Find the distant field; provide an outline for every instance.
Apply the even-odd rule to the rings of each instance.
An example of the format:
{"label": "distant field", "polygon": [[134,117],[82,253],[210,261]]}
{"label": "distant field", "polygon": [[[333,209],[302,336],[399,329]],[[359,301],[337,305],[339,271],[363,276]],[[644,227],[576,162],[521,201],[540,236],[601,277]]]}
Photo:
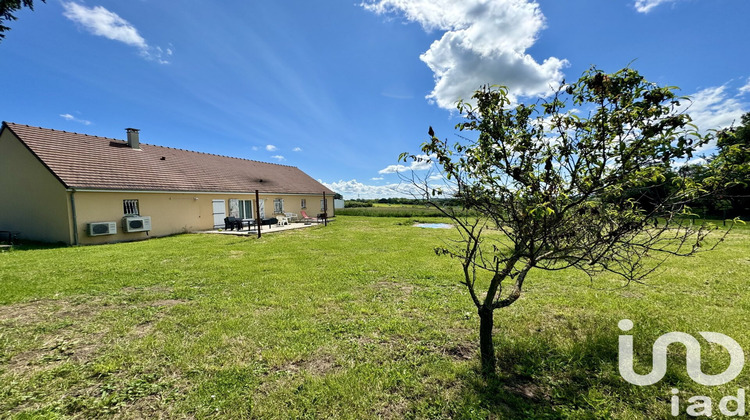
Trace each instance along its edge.
{"label": "distant field", "polygon": [[[691,381],[685,370],[685,347],[672,346],[667,376],[655,386],[639,387],[627,383],[617,374],[619,319],[632,319],[638,372],[650,371],[651,347],[658,336],[670,331],[715,331],[731,336],[750,354],[748,279],[750,275],[750,229],[737,229],[717,251],[670,261],[644,285],[623,286],[619,280],[606,277],[591,281],[576,271],[530,272],[525,293],[515,305],[496,312],[496,344],[499,363],[499,379],[486,381],[478,377],[477,314],[460,281],[460,270],[453,259],[435,256],[433,248],[456,236],[453,230],[415,228],[411,218],[372,218],[345,216],[340,214],[330,225],[266,235],[262,239],[214,235],[184,235],[126,244],[70,248],[25,249],[0,253],[0,418],[240,418],[537,419],[669,419],[671,389],[679,389],[683,414],[687,399],[698,394],[712,397],[716,414],[720,398],[750,384],[750,366],[730,384],[706,388]],[[726,351],[703,342],[703,371],[722,373],[729,361]]]}
{"label": "distant field", "polygon": [[400,204],[378,203],[373,203],[373,207],[377,207],[398,208],[423,208],[427,207],[425,205],[405,204]]}
{"label": "distant field", "polygon": [[442,213],[432,207],[413,205],[397,205],[376,203],[371,207],[361,207],[338,209],[336,211],[336,215],[356,216],[379,217],[443,217]]}

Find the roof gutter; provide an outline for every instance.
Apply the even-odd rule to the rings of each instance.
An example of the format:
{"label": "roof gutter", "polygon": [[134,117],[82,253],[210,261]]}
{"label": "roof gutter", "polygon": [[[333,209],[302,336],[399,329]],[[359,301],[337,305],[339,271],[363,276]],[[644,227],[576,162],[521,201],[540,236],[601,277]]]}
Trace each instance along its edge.
{"label": "roof gutter", "polygon": [[[223,195],[254,195],[254,192],[220,191],[191,191],[169,190],[149,190],[127,189],[84,188],[76,188],[68,187],[66,191],[90,192],[105,193],[127,193],[131,194],[135,193],[152,194],[180,194]],[[260,194],[265,195],[290,196],[319,196],[323,194],[320,192],[284,193],[276,192],[262,192],[261,190]]]}

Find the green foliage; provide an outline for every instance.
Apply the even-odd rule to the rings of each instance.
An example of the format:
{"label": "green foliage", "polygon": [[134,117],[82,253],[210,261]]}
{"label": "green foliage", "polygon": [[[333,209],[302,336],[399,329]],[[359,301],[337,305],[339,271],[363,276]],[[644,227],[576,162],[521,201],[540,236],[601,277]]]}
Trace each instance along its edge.
{"label": "green foliage", "polygon": [[710,167],[714,172],[714,178],[712,178],[721,194],[720,201],[716,207],[720,210],[733,210],[732,216],[750,216],[750,112],[742,116],[741,126],[726,129],[718,132],[717,139],[718,154],[711,161]]}
{"label": "green foliage", "polygon": [[345,208],[356,208],[369,207],[373,207],[373,203],[369,202],[362,201],[356,200],[346,200],[345,203]]}
{"label": "green foliage", "polygon": [[696,212],[704,216],[709,216],[723,219],[736,218],[750,218],[750,112],[742,117],[741,125],[730,127],[711,134],[716,140],[718,152],[714,155],[707,157],[708,162],[703,164],[692,164],[681,167],[677,173],[679,177],[702,186],[707,191],[712,192],[699,198],[693,206]]}
{"label": "green foliage", "polygon": [[[4,25],[3,21],[15,21],[17,19],[14,13],[23,7],[27,7],[33,11],[33,0],[2,0],[0,3],[0,42],[5,38],[4,32],[10,31],[10,27]],[[46,0],[41,0],[41,1],[46,3]]]}
{"label": "green foliage", "polygon": [[[650,82],[630,67],[609,75],[593,67],[574,83],[562,86],[550,100],[529,105],[511,103],[506,87],[486,86],[474,93],[475,105],[461,101],[457,107],[466,120],[456,126],[475,138],[452,144],[435,136],[430,127],[430,138],[422,147],[422,152],[433,159],[453,188],[449,193],[460,199],[464,208],[480,213],[483,217],[475,220],[435,203],[454,221],[464,239],[456,246],[438,248],[437,252],[458,259],[463,267],[464,282],[480,315],[480,344],[485,368],[494,372],[494,353],[491,340],[492,310],[510,305],[520,298],[526,276],[531,269],[558,270],[572,266],[592,276],[607,272],[624,277],[627,281],[641,281],[669,256],[690,255],[702,248],[712,226],[695,226],[685,221],[692,213],[687,205],[706,192],[695,180],[671,177],[672,161],[691,158],[696,149],[708,141],[690,121],[689,115],[678,112],[682,98],[675,95],[673,87],[662,87]],[[484,294],[474,289],[483,272],[491,278]],[[499,242],[484,234],[490,228],[503,232],[507,239]],[[425,196],[439,196],[446,192],[418,184]],[[401,155],[402,159],[420,159],[413,155]]]}

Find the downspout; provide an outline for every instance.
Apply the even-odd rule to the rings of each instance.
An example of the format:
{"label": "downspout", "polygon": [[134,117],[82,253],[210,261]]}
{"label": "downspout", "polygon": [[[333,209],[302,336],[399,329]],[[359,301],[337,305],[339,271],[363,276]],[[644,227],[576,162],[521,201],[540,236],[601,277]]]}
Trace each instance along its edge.
{"label": "downspout", "polygon": [[77,222],[76,208],[75,201],[75,189],[71,189],[70,199],[71,203],[71,207],[73,226],[73,238],[74,242],[73,245],[79,245],[78,231]]}

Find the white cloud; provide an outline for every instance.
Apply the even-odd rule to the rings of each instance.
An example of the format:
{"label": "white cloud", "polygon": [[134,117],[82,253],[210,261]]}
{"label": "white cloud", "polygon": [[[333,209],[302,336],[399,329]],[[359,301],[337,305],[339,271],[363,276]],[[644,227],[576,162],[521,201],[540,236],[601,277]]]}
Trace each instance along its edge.
{"label": "white cloud", "polygon": [[80,123],[86,125],[90,125],[91,121],[80,119],[72,115],[72,114],[67,113],[65,114],[60,114],[59,116],[68,121],[70,121]]}
{"label": "white cloud", "polygon": [[390,165],[383,169],[378,171],[379,174],[389,174],[394,173],[405,172],[409,170],[409,167],[402,165],[398,164],[400,165]]}
{"label": "white cloud", "polygon": [[747,83],[738,90],[740,94],[746,94],[750,93],[750,79],[748,79]]}
{"label": "white cloud", "polygon": [[697,157],[686,161],[678,161],[672,162],[672,167],[676,169],[682,167],[686,165],[704,165],[708,163],[709,162],[705,159],[701,157]]}
{"label": "white cloud", "polygon": [[119,41],[129,45],[141,48],[147,48],[148,46],[144,38],[140,36],[136,28],[116,14],[100,6],[89,8],[73,2],[62,4],[65,9],[64,16],[71,20],[80,24],[94,35],[103,36],[109,39]]}
{"label": "white cloud", "polygon": [[294,152],[302,152],[303,149],[299,147],[296,147],[291,150]]}
{"label": "white cloud", "polygon": [[273,145],[270,144],[265,146],[266,151],[270,151],[270,152],[278,150],[277,149],[277,147]]}
{"label": "white cloud", "polygon": [[259,147],[257,146],[253,146],[250,148],[254,151],[258,151],[259,149]]}
{"label": "white cloud", "polygon": [[662,4],[677,1],[675,0],[635,0],[635,6],[636,10],[641,13],[648,13],[654,8]]}
{"label": "white cloud", "polygon": [[484,84],[500,84],[508,87],[512,96],[535,96],[552,94],[551,86],[557,86],[563,78],[562,69],[568,62],[551,56],[540,63],[525,52],[535,43],[539,33],[544,27],[544,17],[537,3],[529,0],[468,0],[464,1],[444,0],[372,0],[362,5],[367,9],[379,14],[394,13],[403,15],[408,20],[419,23],[427,31],[437,30],[445,31],[440,40],[434,41],[428,50],[419,57],[434,72],[435,86],[428,98],[444,109],[454,109],[458,99],[470,100],[474,91]]}
{"label": "white cloud", "polygon": [[332,190],[343,195],[346,199],[365,198],[363,199],[378,198],[401,197],[411,197],[411,190],[409,185],[403,184],[369,185],[359,182],[355,179],[347,181],[341,180],[337,182],[328,183],[317,180],[327,187]]}
{"label": "white cloud", "polygon": [[115,13],[101,6],[97,6],[90,8],[74,2],[63,2],[62,5],[65,10],[63,15],[72,21],[77,23],[92,34],[116,41],[138,48],[144,58],[164,64],[169,62],[164,58],[172,55],[171,48],[164,51],[159,47],[151,47],[133,25]]}
{"label": "white cloud", "polygon": [[279,161],[281,161],[285,160],[285,157],[281,155],[274,155],[270,157]]}
{"label": "white cloud", "polygon": [[384,177],[374,177],[372,178],[371,179],[371,180],[376,181],[380,181],[384,179]]}
{"label": "white cloud", "polygon": [[[742,115],[750,110],[748,103],[742,101],[737,97],[741,95],[732,95],[727,84],[721,86],[705,88],[689,96],[691,100],[684,104],[683,111],[690,115],[693,124],[697,126],[701,133],[706,133],[710,130],[726,128],[734,124],[739,124]],[[699,154],[710,153],[716,145],[714,140],[698,149]],[[737,92],[742,93],[745,87],[740,87]]]}
{"label": "white cloud", "polygon": [[[690,96],[693,102],[687,106],[687,113],[691,116],[693,123],[697,125],[702,132],[713,129],[719,129],[728,127],[734,123],[739,123],[741,116],[748,111],[748,104],[741,101],[729,93],[726,85],[716,87],[712,87],[701,90]],[[739,89],[742,93],[744,87]]]}
{"label": "white cloud", "polygon": [[414,171],[429,170],[433,165],[431,158],[436,157],[434,156],[422,155],[417,155],[418,160],[412,161],[409,166],[399,164],[395,165],[390,165],[383,169],[377,172],[380,174],[403,173],[401,172]]}

